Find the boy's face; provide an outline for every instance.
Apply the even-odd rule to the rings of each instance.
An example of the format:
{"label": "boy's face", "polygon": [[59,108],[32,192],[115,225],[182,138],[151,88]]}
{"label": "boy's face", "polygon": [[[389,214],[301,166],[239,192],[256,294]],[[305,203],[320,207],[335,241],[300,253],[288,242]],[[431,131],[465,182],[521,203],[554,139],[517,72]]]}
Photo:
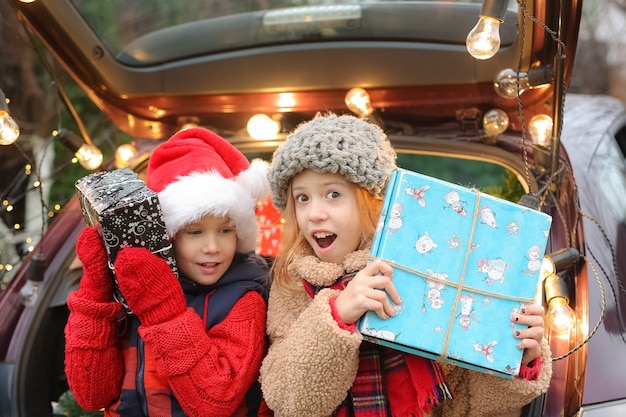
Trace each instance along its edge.
{"label": "boy's face", "polygon": [[193,281],[201,285],[210,285],[216,283],[223,275],[231,264],[235,255],[237,240],[236,230],[228,217],[217,217],[210,215],[206,215],[196,222],[188,225],[179,231],[175,236],[173,245],[177,266],[183,274]]}
{"label": "boy's face", "polygon": [[305,238],[321,261],[341,264],[345,256],[358,248],[361,238],[361,224],[356,195],[356,185],[346,180],[340,175],[328,173],[321,174],[310,170],[305,170],[292,179],[292,195],[294,200],[297,223]]}

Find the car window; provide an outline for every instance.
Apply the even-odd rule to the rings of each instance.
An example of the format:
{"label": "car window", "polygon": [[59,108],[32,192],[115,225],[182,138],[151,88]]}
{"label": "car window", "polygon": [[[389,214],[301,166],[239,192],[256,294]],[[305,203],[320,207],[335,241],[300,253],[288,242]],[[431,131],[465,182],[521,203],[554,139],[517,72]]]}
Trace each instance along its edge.
{"label": "car window", "polygon": [[[165,39],[174,39],[182,31],[190,30],[190,26],[201,25],[205,29],[196,29],[207,36],[199,41],[208,49],[221,50],[251,46],[269,42],[277,42],[277,38],[252,35],[258,22],[255,18],[254,12],[298,7],[317,6],[315,17],[310,14],[297,14],[280,11],[263,18],[263,25],[292,25],[312,20],[329,22],[331,30],[334,21],[337,25],[360,16],[359,4],[373,3],[371,0],[269,0],[265,1],[253,0],[225,0],[221,1],[209,0],[185,0],[173,2],[168,0],[71,0],[74,6],[90,27],[105,44],[111,53],[123,62],[129,64],[139,59],[137,55],[146,54],[142,49],[146,44],[141,41],[133,43],[143,37],[147,43],[149,37],[161,36]],[[211,37],[212,31],[206,24],[208,20],[212,20],[214,29],[223,34],[230,28],[229,36]],[[450,3],[481,3],[481,0],[446,0]],[[510,0],[508,9],[517,12],[517,1]],[[323,6],[343,6],[330,11]],[[249,14],[248,19],[234,19],[245,14]],[[401,0],[382,0],[388,3],[395,2],[400,4]],[[423,4],[440,0],[421,0]],[[285,37],[284,30],[280,36]]]}
{"label": "car window", "polygon": [[[454,156],[445,156],[422,154],[418,151],[411,153],[398,149],[397,166],[469,188],[475,188],[488,194],[514,202],[518,201],[525,192],[524,186],[520,183],[518,175],[511,170],[501,165],[483,160],[470,159]],[[272,152],[243,152],[249,160],[260,158],[271,162]]]}
{"label": "car window", "polygon": [[398,166],[469,188],[474,188],[491,195],[511,201],[517,202],[524,193],[524,189],[515,173],[500,165],[484,161],[451,157],[414,154],[398,154]]}

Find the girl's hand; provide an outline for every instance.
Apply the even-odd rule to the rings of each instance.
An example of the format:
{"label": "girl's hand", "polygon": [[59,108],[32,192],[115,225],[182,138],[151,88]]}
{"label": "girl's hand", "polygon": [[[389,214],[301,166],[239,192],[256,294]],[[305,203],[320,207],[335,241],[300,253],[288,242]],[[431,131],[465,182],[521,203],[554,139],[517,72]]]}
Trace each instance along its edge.
{"label": "girl's hand", "polygon": [[544,318],[544,308],[540,305],[526,305],[522,308],[521,313],[516,315],[515,318],[517,323],[529,325],[528,329],[520,330],[516,330],[513,335],[517,338],[522,339],[518,345],[519,348],[524,350],[522,358],[522,365],[528,365],[534,359],[541,354],[541,347],[544,335]]}
{"label": "girl's hand", "polygon": [[396,314],[391,304],[390,299],[396,304],[400,304],[402,300],[392,282],[392,267],[387,263],[381,260],[375,260],[360,271],[356,275],[347,285],[345,289],[338,295],[335,301],[335,307],[340,319],[347,324],[353,324],[367,311],[374,311],[381,319],[385,319]]}

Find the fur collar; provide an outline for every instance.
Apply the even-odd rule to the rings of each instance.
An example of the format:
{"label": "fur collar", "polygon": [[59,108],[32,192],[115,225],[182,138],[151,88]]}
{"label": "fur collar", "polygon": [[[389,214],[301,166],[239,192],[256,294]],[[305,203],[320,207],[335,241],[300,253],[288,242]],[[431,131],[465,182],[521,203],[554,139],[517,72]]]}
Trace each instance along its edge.
{"label": "fur collar", "polygon": [[314,286],[323,287],[329,287],[340,277],[348,273],[361,270],[367,263],[369,255],[369,249],[358,250],[346,255],[341,265],[322,261],[311,252],[298,254],[289,267],[290,276],[297,280],[305,280]]}

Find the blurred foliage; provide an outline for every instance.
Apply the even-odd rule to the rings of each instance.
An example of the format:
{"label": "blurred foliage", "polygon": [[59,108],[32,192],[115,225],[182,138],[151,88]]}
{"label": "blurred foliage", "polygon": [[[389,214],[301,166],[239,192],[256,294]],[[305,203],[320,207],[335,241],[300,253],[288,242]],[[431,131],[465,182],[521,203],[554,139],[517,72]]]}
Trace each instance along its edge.
{"label": "blurred foliage", "polygon": [[103,411],[87,411],[80,407],[77,403],[71,391],[67,391],[60,396],[58,405],[60,414],[57,412],[54,416],[81,417],[103,417]]}
{"label": "blurred foliage", "polygon": [[[74,110],[81,120],[93,143],[102,151],[104,159],[103,167],[113,159],[115,150],[119,145],[132,142],[132,138],[123,132],[119,131],[112,123],[95,105],[81,88],[71,81],[66,81],[63,86]],[[92,173],[79,164],[70,150],[58,141],[54,141],[55,159],[54,163],[55,171],[54,180],[50,190],[49,203],[65,205],[75,193],[74,185],[77,180]],[[62,113],[59,126],[71,130],[80,136],[80,129],[69,110]]]}
{"label": "blurred foliage", "polygon": [[[447,158],[439,156],[410,154],[399,154],[397,161],[398,166],[427,175],[469,188],[474,188],[491,195],[511,201],[517,202],[525,192],[516,175],[502,166],[488,162],[456,158]],[[468,179],[471,179],[471,183],[467,183]]]}

